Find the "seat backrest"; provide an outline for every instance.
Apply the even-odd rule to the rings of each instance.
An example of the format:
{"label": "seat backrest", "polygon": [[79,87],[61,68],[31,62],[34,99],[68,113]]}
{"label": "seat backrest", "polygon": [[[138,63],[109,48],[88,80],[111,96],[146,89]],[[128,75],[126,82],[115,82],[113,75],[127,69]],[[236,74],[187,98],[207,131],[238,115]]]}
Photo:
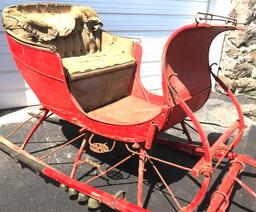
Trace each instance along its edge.
{"label": "seat backrest", "polygon": [[61,57],[67,57],[78,56],[94,52],[101,49],[101,32],[100,28],[102,24],[96,13],[92,8],[88,7],[67,5],[68,4],[40,3],[35,4],[25,4],[8,7],[3,10],[3,17],[4,27],[12,31],[22,40],[37,43],[54,45]]}
{"label": "seat backrest", "polygon": [[[33,45],[43,45],[48,48],[54,47],[61,57],[64,71],[69,85],[69,90],[83,109],[87,112],[106,105],[126,96],[129,95],[134,78],[134,74],[136,70],[136,62],[134,56],[134,43],[132,39],[124,38],[112,35],[101,30],[102,24],[94,10],[90,7],[74,6],[65,4],[41,3],[36,4],[18,5],[5,8],[3,12],[4,28],[12,32],[16,38]],[[96,53],[97,54],[89,54],[84,57],[87,53]]]}
{"label": "seat backrest", "polygon": [[[45,43],[49,44],[54,45],[62,58],[69,57],[85,55],[88,53],[93,53],[101,49],[101,31],[99,30],[95,30],[94,28],[90,29],[87,27],[87,23],[81,23],[81,21],[80,20],[76,20],[76,26],[71,34],[68,35],[64,37],[58,37],[48,42]],[[91,23],[88,24],[91,25]]]}
{"label": "seat backrest", "polygon": [[42,44],[54,46],[62,58],[85,55],[88,53],[92,53],[103,50],[104,51],[119,53],[126,53],[133,56],[133,46],[134,42],[130,39],[112,35],[101,30],[102,23],[97,14],[91,7],[77,6],[73,6],[68,4],[44,3],[38,3],[36,4],[25,4],[12,6],[8,7],[3,10],[3,18],[4,28],[12,32],[14,37],[31,44],[38,45]]}

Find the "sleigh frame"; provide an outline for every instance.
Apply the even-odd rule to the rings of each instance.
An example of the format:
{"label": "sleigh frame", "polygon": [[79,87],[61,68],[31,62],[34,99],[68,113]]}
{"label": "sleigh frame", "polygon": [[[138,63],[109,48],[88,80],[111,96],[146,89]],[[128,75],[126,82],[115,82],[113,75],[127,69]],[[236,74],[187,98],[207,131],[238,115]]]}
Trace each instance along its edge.
{"label": "sleigh frame", "polygon": [[[16,35],[11,27],[6,27],[7,38],[12,55],[19,70],[40,101],[42,106],[39,113],[35,116],[38,120],[20,146],[15,145],[8,139],[34,117],[21,124],[7,136],[0,138],[0,149],[24,164],[46,176],[59,182],[61,187],[69,192],[71,196],[77,195],[81,200],[85,200],[89,197],[89,208],[97,208],[100,202],[117,211],[149,211],[143,208],[143,182],[146,163],[150,164],[173,200],[178,211],[193,211],[205,196],[213,174],[223,160],[227,159],[232,162],[228,171],[219,187],[212,195],[208,211],[225,211],[229,204],[229,200],[234,184],[238,183],[255,198],[255,192],[251,188],[240,180],[239,176],[245,165],[256,167],[256,161],[248,156],[235,153],[234,149],[239,143],[242,137],[245,126],[241,108],[235,97],[229,89],[212,71],[208,61],[209,49],[212,41],[219,33],[229,30],[237,30],[236,22],[222,17],[217,18],[227,22],[223,25],[212,25],[203,22],[216,16],[199,13],[205,18],[198,18],[196,23],[182,27],[173,33],[167,41],[163,51],[162,62],[162,82],[163,96],[156,95],[146,90],[140,79],[140,69],[142,53],[142,48],[139,43],[128,38],[114,38],[123,44],[129,46],[122,52],[128,52],[124,64],[118,64],[114,63],[105,67],[98,67],[89,72],[72,75],[67,66],[69,59],[86,58],[95,54],[89,49],[84,54],[67,56],[66,50],[61,52],[57,44],[59,37],[54,38],[51,43],[45,40],[29,41]],[[209,97],[211,89],[211,75],[225,92],[235,106],[238,117],[224,133],[210,146],[206,134],[194,113],[203,106]],[[26,151],[26,147],[41,123],[53,114],[55,114],[80,128],[80,135],[73,139],[64,143],[42,156],[36,157]],[[137,203],[132,203],[125,199],[124,192],[109,194],[90,185],[92,181],[101,177],[134,157],[138,158],[138,168]],[[200,189],[192,201],[186,205],[181,205],[157,166],[156,162],[189,172],[194,178],[203,177]],[[88,148],[99,154],[111,152],[115,147],[115,142],[121,142],[130,154],[106,170],[101,170],[100,165],[89,159],[82,160],[83,151]],[[63,148],[81,138],[83,138],[69,175],[47,164],[44,160],[51,155],[60,153]],[[192,167],[188,167],[150,155],[150,151],[155,144],[164,145],[169,148],[198,158],[198,162]],[[100,22],[94,17],[85,21],[80,13],[75,19],[84,24],[95,24],[92,33],[94,44],[106,42],[115,37],[97,27]],[[63,8],[63,14],[72,14],[72,5],[52,4],[39,4],[39,6],[23,5],[10,7],[19,10],[32,12],[38,8],[48,13],[56,7]],[[160,133],[176,125],[180,124],[187,138],[187,143],[171,141],[161,138]],[[77,168],[84,163],[100,170],[99,174],[82,183],[76,179]],[[201,144],[194,144],[187,128],[186,117],[190,118],[199,136]],[[95,99],[88,103],[92,93],[88,92],[84,95],[77,94],[82,85],[89,89],[91,85],[86,87],[90,82],[94,82]],[[105,144],[93,141],[94,135],[99,135],[115,140],[110,144]],[[43,35],[30,29],[38,23],[27,22],[31,25],[25,25],[26,30],[36,36],[46,39]],[[82,30],[60,37],[66,42],[72,37],[73,42],[78,33],[83,33],[84,25]],[[106,56],[102,49],[114,48],[111,43],[107,48],[102,46],[98,47],[100,57]],[[54,28],[48,28],[52,36],[56,36]],[[107,40],[97,40],[97,33]],[[122,85],[127,82],[125,86],[113,88],[117,85]],[[113,80],[122,79],[122,83]],[[78,11],[85,11],[83,7]],[[227,142],[232,137],[231,141]]]}

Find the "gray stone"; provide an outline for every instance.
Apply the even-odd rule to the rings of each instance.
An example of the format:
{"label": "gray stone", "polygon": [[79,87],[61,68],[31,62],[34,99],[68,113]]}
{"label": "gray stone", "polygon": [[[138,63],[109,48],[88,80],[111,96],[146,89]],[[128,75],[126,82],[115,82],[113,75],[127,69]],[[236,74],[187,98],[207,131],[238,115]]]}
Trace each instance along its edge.
{"label": "gray stone", "polygon": [[236,84],[237,89],[239,93],[243,93],[248,92],[254,90],[256,90],[256,80],[251,78],[241,78],[237,80],[235,84]]}
{"label": "gray stone", "polygon": [[239,57],[237,61],[237,63],[247,63],[252,64],[253,60],[253,59],[250,54],[251,53],[245,53],[240,55],[239,56]]}
{"label": "gray stone", "polygon": [[233,48],[235,47],[231,48],[230,48],[225,51],[228,56],[233,58],[236,59],[238,58],[238,56],[240,53],[238,48]]}
{"label": "gray stone", "polygon": [[247,53],[251,51],[251,48],[243,46],[239,49],[237,48],[233,48],[236,49],[237,52],[239,53],[239,52],[243,53]]}
{"label": "gray stone", "polygon": [[256,65],[256,50],[252,50],[254,51],[249,52],[249,54],[252,60],[252,63],[255,67]]}
{"label": "gray stone", "polygon": [[[250,50],[250,52],[255,51],[256,49],[256,44],[251,45],[249,46]],[[256,55],[256,54],[255,53],[255,55]]]}
{"label": "gray stone", "polygon": [[255,66],[256,66],[256,58],[252,58],[252,65]]}
{"label": "gray stone", "polygon": [[254,66],[248,63],[240,63],[242,64],[237,64],[235,67],[235,73],[237,73],[236,79],[237,78],[241,78],[250,77],[252,72],[252,70],[254,67]]}
{"label": "gray stone", "polygon": [[220,66],[222,67],[222,76],[221,76],[225,83],[227,83],[231,89],[235,90],[240,93],[250,93],[256,91],[256,12],[254,12],[256,8],[256,0],[233,0],[232,5],[232,10],[230,16],[237,19],[239,23],[245,23],[243,27],[245,31],[235,31],[227,32],[226,34],[224,46],[223,53]]}
{"label": "gray stone", "polygon": [[253,8],[255,3],[255,0],[233,0],[232,4],[232,8],[233,8],[230,14],[230,16],[237,19],[239,23],[246,23],[250,22],[251,18],[253,14],[253,9],[249,10],[249,8]]}
{"label": "gray stone", "polygon": [[246,41],[248,38],[248,34],[246,32],[242,31],[243,32],[239,31],[236,31],[232,33],[233,34],[229,36],[228,39],[234,46],[238,48],[242,46],[245,46],[246,45]]}
{"label": "gray stone", "polygon": [[249,34],[250,33],[247,34],[248,36],[246,40],[244,41],[243,45],[248,46],[255,45],[256,43],[256,32],[251,33]]}
{"label": "gray stone", "polygon": [[226,71],[225,69],[224,76],[232,80],[233,79],[237,76],[236,75],[233,70],[231,70],[227,69]]}
{"label": "gray stone", "polygon": [[237,63],[237,60],[233,58],[226,56],[222,58],[221,64],[221,68],[224,70],[228,69],[230,70],[234,70]]}
{"label": "gray stone", "polygon": [[[251,74],[251,78],[256,79],[256,68],[255,66],[252,70]],[[256,83],[256,82],[255,81],[255,83]]]}

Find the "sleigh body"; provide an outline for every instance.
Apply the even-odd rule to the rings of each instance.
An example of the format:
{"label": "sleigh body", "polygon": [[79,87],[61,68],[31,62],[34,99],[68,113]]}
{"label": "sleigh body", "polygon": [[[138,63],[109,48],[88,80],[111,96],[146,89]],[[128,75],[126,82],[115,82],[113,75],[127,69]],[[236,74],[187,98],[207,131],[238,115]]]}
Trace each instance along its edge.
{"label": "sleigh body", "polygon": [[[196,23],[182,27],[173,33],[168,40],[163,50],[162,61],[162,84],[163,96],[157,95],[144,88],[140,78],[140,70],[142,51],[140,43],[133,39],[117,36],[102,30],[102,23],[94,10],[87,7],[58,4],[31,4],[8,7],[3,11],[5,27],[8,41],[12,55],[21,74],[37,96],[42,106],[42,115],[20,148],[13,145],[3,138],[0,147],[9,154],[17,153],[15,157],[33,167],[44,174],[58,181],[63,185],[83,194],[87,195],[115,209],[123,211],[143,211],[142,204],[142,184],[145,161],[160,160],[151,157],[147,152],[157,143],[169,146],[177,150],[191,153],[200,157],[198,162],[192,169],[170,163],[168,164],[189,171],[196,177],[203,174],[204,178],[198,194],[191,203],[184,207],[177,204],[179,210],[192,210],[197,206],[205,194],[214,170],[212,159],[216,156],[220,162],[226,157],[232,160],[256,165],[246,157],[233,154],[232,150],[239,142],[243,134],[244,124],[242,113],[239,105],[235,98],[228,88],[214,74],[213,76],[231,98],[238,112],[239,120],[235,120],[231,126],[211,147],[203,130],[193,113],[200,109],[208,99],[211,91],[211,70],[209,62],[209,49],[213,40],[219,33],[229,30],[236,30],[236,26],[231,24],[221,25],[211,25],[207,23]],[[85,141],[89,139],[92,134],[100,135],[128,145],[132,145],[137,150],[132,150],[126,146],[133,156],[138,155],[140,159],[138,170],[138,207],[121,198],[103,192],[75,180],[75,174],[87,142],[82,143],[78,153],[70,176],[65,175],[24,151],[27,144],[34,132],[50,111],[65,120],[79,127],[81,134],[85,136]],[[179,123],[188,137],[189,144],[170,142],[157,137],[163,132]],[[201,141],[201,145],[197,146],[193,144],[184,123],[186,117],[190,118],[199,134]],[[217,195],[214,199],[211,208],[218,207],[224,207],[223,196]],[[225,144],[226,140],[237,131],[235,138],[229,145]],[[108,151],[106,145],[94,151]],[[236,166],[235,170],[237,175],[241,167]],[[220,146],[225,146],[224,151],[219,151]],[[229,195],[229,188],[225,195]]]}

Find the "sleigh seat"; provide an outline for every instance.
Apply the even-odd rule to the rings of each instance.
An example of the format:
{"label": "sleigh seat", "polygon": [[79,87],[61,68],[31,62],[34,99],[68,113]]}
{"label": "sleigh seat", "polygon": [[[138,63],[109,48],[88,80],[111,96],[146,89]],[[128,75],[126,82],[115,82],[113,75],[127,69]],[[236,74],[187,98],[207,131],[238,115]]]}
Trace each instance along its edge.
{"label": "sleigh seat", "polygon": [[12,6],[7,8],[3,11],[3,16],[4,26],[15,38],[34,46],[45,47],[54,49],[60,56],[70,93],[90,118],[104,122],[114,124],[122,124],[126,125],[140,123],[150,120],[154,118],[161,113],[161,108],[157,105],[151,103],[131,95],[131,90],[137,65],[134,56],[135,48],[135,44],[132,39],[116,36],[102,30],[102,25],[101,21],[94,10],[89,7],[67,5],[67,4],[40,3],[36,4],[28,4]]}
{"label": "sleigh seat", "polygon": [[107,105],[128,96],[133,80],[136,69],[136,62],[134,56],[134,43],[132,39],[125,38],[113,35],[102,30],[102,24],[95,11],[91,7],[75,6],[65,4],[43,3],[37,4],[28,4],[12,6],[7,8],[3,11],[3,17],[4,27],[17,39],[36,46],[49,48],[49,46],[57,52],[61,58],[64,72],[71,93],[84,111],[89,112]]}

